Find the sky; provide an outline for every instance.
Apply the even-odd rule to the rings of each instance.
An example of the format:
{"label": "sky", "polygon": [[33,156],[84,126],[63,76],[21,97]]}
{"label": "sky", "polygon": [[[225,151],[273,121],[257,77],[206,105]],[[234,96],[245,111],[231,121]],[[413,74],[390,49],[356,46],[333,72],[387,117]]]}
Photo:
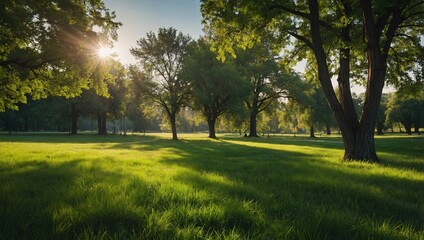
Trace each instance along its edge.
{"label": "sky", "polygon": [[157,33],[159,28],[164,27],[173,27],[184,34],[187,34],[196,39],[203,34],[201,21],[200,6],[199,0],[104,0],[106,6],[111,12],[115,11],[117,18],[115,19],[123,24],[118,31],[118,41],[115,43],[114,48],[121,63],[125,64],[136,63],[135,59],[130,53],[129,49],[136,46],[137,40],[146,36],[147,33],[151,31]]}
{"label": "sky", "polygon": [[[148,32],[152,31],[157,33],[159,28],[164,27],[173,27],[184,34],[187,34],[196,39],[203,34],[201,21],[200,4],[200,0],[104,0],[106,6],[111,12],[115,11],[117,18],[115,19],[123,24],[118,31],[118,40],[114,46],[114,51],[118,55],[118,59],[121,63],[126,64],[136,63],[137,61],[130,53],[129,49],[137,46],[136,43],[138,39],[145,37]],[[352,90],[357,93],[364,92],[364,87],[354,86]],[[295,69],[302,72],[305,66],[304,62],[297,65]],[[390,88],[385,88],[384,92],[394,91]]]}

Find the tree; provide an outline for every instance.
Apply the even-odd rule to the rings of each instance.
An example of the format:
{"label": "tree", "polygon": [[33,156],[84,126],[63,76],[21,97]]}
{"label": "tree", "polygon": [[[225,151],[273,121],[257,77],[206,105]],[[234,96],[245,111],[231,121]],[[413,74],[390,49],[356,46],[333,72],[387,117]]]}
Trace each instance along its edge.
{"label": "tree", "polygon": [[415,132],[419,134],[419,128],[424,125],[424,94],[417,96],[409,96],[405,97],[399,94],[393,94],[391,98],[388,99],[386,114],[387,121],[392,123],[397,122],[401,123],[404,127],[408,135],[412,135],[412,128],[415,127]]}
{"label": "tree", "polygon": [[383,131],[385,127],[386,118],[387,104],[390,95],[386,93],[387,94],[383,93],[378,110],[376,124],[377,131],[377,135],[382,135],[384,134]]}
{"label": "tree", "polygon": [[165,111],[169,119],[171,126],[173,140],[178,140],[176,125],[176,116],[180,109],[185,104],[190,92],[190,86],[188,81],[179,77],[178,75],[182,67],[182,60],[186,53],[188,45],[192,39],[188,35],[184,35],[173,28],[160,28],[157,35],[152,32],[147,33],[146,38],[142,38],[137,41],[137,47],[130,50],[135,57],[140,60],[145,72],[152,77],[151,87],[148,93],[151,99]]}
{"label": "tree", "polygon": [[0,113],[0,130],[3,121],[3,128],[10,133],[13,131],[69,131],[69,100],[62,97],[54,97],[52,96],[45,99],[35,100],[29,98],[27,104],[19,104],[19,111],[8,109],[4,112]]}
{"label": "tree", "polygon": [[297,132],[298,131],[300,110],[299,105],[294,99],[290,99],[290,101],[287,101],[283,106],[283,111],[280,112],[280,126],[283,130],[287,130],[292,131],[295,137]]}
{"label": "tree", "polygon": [[257,132],[257,118],[260,113],[268,108],[279,98],[288,94],[288,89],[289,83],[296,75],[284,71],[284,69],[280,68],[276,60],[275,61],[276,56],[266,44],[257,44],[251,48],[253,49],[244,50],[240,49],[237,52],[236,62],[243,77],[250,85],[250,92],[246,98],[245,103],[249,111],[249,137],[258,137]]}
{"label": "tree", "polygon": [[[360,0],[358,4],[351,1],[321,1],[313,0],[276,2],[272,1],[262,1],[244,0],[240,1],[210,0],[202,0],[201,9],[208,32],[214,40],[215,46],[221,54],[227,51],[233,52],[234,43],[249,48],[264,37],[273,37],[276,49],[282,49],[287,45],[291,46],[291,57],[299,60],[306,58],[311,59],[317,67],[319,80],[329,105],[339,125],[343,139],[345,152],[343,159],[375,162],[379,162],[374,145],[374,128],[377,116],[377,112],[388,70],[387,65],[397,61],[396,52],[404,46],[406,41],[412,46],[418,48],[424,24],[424,2],[419,0],[392,1],[382,0]],[[362,76],[366,74],[366,88],[365,99],[362,113],[359,120],[355,111],[350,88],[353,76]],[[340,99],[338,99],[331,81],[333,76],[337,76]],[[414,59],[417,51],[410,51],[404,58]]]}
{"label": "tree", "polygon": [[209,130],[209,138],[216,138],[215,129],[215,125],[218,117],[224,114],[232,109],[237,108],[243,103],[243,98],[247,92],[247,87],[245,83],[241,78],[234,63],[230,61],[224,62],[218,61],[215,54],[210,51],[210,46],[204,38],[192,43],[189,49],[188,54],[184,61],[184,65],[181,77],[189,81],[192,87],[192,106],[195,110],[199,110],[206,119]]}
{"label": "tree", "polygon": [[4,0],[0,3],[0,100],[0,111],[10,108],[17,110],[17,103],[26,103],[27,96],[31,95],[33,99],[38,99],[53,95],[72,97],[79,95],[83,89],[93,87],[101,92],[101,83],[92,78],[92,74],[100,60],[96,53],[101,44],[110,45],[112,40],[116,38],[116,30],[121,24],[114,21],[115,14],[107,9],[101,0],[84,1],[78,0],[31,1],[27,0],[18,1]]}
{"label": "tree", "polygon": [[303,106],[303,110],[301,114],[301,119],[303,119],[304,123],[309,126],[310,132],[310,138],[316,138],[315,133],[316,127],[323,126],[328,127],[332,120],[331,111],[328,106],[328,105],[325,101],[325,97],[321,89],[315,85],[308,83],[309,89],[307,93],[302,98],[298,98],[299,104]]}
{"label": "tree", "polygon": [[130,81],[128,88],[129,102],[127,107],[129,112],[129,116],[133,123],[134,128],[133,131],[137,131],[141,132],[146,130],[148,122],[142,110],[142,105],[147,95],[148,87],[148,80],[145,74],[143,74],[141,70],[135,65],[130,65],[128,69],[128,73]]}
{"label": "tree", "polygon": [[[110,104],[123,104],[113,99],[117,97],[113,93],[117,81],[122,79],[123,70],[121,64],[113,59],[103,59],[97,66],[95,71],[92,74],[92,78],[96,81],[102,82],[97,86],[101,86],[102,89],[91,88],[84,91],[78,96],[71,99],[70,100],[71,129],[70,134],[77,134],[77,128],[78,118],[82,115],[94,114],[97,118],[98,122],[98,133],[103,135],[107,133],[106,125],[107,113],[111,108]],[[102,95],[98,93],[102,91]]]}

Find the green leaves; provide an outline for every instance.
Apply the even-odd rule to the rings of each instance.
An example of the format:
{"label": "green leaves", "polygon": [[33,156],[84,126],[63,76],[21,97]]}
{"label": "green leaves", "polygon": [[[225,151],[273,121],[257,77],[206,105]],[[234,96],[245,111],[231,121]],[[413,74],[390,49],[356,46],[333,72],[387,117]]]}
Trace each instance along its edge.
{"label": "green leaves", "polygon": [[[0,101],[0,112],[7,108],[15,108],[19,102],[26,102],[26,94],[33,95],[34,98],[43,98],[49,95],[63,95],[67,97],[72,97],[80,94],[82,89],[92,86],[101,86],[101,80],[93,80],[93,73],[98,71],[99,59],[95,57],[95,53],[101,43],[111,44],[112,40],[116,39],[116,30],[121,24],[114,21],[115,15],[106,8],[101,0],[93,0],[89,1],[77,0],[34,1],[24,0],[18,1],[4,0],[0,4],[0,69],[2,73],[0,79],[1,86],[8,84],[10,89],[14,89],[12,94],[4,94]],[[100,30],[94,31],[95,25]]]}

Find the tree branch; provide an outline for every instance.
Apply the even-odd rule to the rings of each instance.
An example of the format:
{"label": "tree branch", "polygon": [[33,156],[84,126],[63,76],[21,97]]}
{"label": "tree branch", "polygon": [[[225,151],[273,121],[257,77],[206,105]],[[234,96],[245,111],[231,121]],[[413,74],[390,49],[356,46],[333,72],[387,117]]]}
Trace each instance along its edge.
{"label": "tree branch", "polygon": [[[286,6],[280,5],[272,5],[271,7],[270,5],[270,10],[275,10],[275,9],[284,11],[285,12],[290,13],[296,16],[298,16],[307,20],[311,19],[310,18],[310,14],[290,8]],[[328,30],[332,32],[336,33],[335,29],[329,24],[321,20],[319,20],[319,24]]]}
{"label": "tree branch", "polygon": [[313,49],[313,45],[311,41],[305,37],[294,32],[288,31],[288,35],[289,34],[299,40],[303,42],[309,47],[312,49]]}

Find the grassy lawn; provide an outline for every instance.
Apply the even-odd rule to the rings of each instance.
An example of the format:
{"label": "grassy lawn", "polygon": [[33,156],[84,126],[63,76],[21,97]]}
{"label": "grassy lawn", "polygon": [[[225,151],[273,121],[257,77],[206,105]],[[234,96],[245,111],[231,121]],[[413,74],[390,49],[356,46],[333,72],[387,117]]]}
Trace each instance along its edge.
{"label": "grassy lawn", "polygon": [[0,135],[0,239],[424,239],[424,136],[409,137],[400,135],[376,138],[376,145],[382,164],[374,164],[342,162],[342,143],[338,137],[320,138],[313,140],[303,137],[278,137],[250,139],[233,135],[221,136],[219,140],[208,140],[205,134],[180,135],[181,141],[168,141],[169,135],[125,136],[100,136],[88,135],[72,136],[56,134],[28,134],[24,135]]}

